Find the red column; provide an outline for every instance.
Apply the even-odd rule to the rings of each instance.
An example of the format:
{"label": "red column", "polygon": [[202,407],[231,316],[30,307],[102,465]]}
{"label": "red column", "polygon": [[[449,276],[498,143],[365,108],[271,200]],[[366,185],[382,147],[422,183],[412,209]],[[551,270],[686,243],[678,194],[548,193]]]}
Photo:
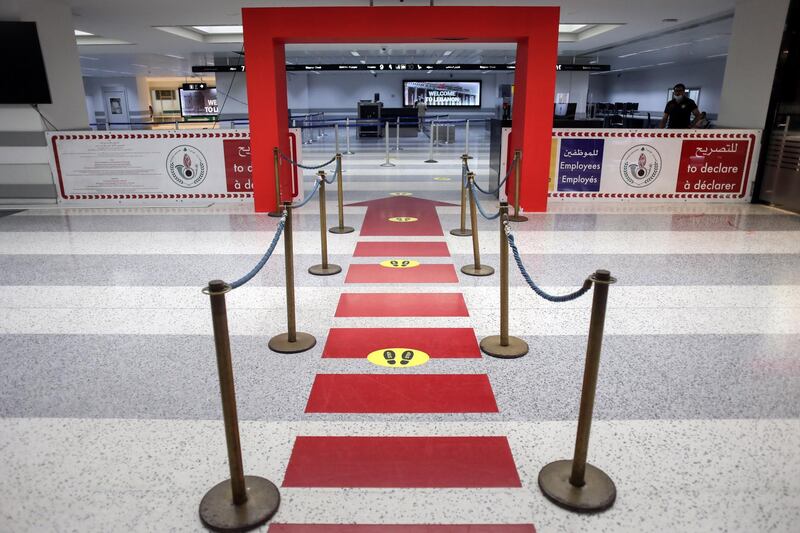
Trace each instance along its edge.
{"label": "red column", "polygon": [[[275,39],[260,37],[264,32],[263,21],[258,20],[253,10],[243,10],[244,36],[247,43],[246,57],[246,71],[250,124],[251,146],[257,148],[252,150],[251,157],[252,161],[255,205],[255,212],[267,212],[273,210],[275,205],[274,166],[272,148],[277,146],[285,154],[289,155],[288,132],[288,106],[287,97],[284,43]],[[282,201],[291,201],[291,169],[285,161],[280,163]]]}
{"label": "red column", "polygon": [[[517,45],[511,149],[509,158],[513,157],[514,150],[522,149],[522,156],[520,192],[520,206],[527,212],[544,212],[547,208],[548,179],[550,160],[553,109],[557,56],[558,26],[558,10],[549,10],[542,13],[542,18],[551,19],[541,24],[535,37],[520,39]],[[509,203],[514,201],[513,174],[508,185]]]}

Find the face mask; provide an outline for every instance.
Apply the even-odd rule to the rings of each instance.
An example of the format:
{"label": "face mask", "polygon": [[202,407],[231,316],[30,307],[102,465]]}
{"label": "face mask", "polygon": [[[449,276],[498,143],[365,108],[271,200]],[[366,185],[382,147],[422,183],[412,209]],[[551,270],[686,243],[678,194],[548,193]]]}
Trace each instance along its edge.
{"label": "face mask", "polygon": [[677,102],[679,103],[683,101],[684,97],[684,95],[677,95],[674,97],[676,101]]}

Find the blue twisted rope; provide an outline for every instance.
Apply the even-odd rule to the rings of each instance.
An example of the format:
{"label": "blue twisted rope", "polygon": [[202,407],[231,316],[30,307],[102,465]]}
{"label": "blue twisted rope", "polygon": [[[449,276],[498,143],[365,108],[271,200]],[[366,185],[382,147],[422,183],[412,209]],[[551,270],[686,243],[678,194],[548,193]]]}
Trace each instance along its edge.
{"label": "blue twisted rope", "polygon": [[478,190],[483,193],[489,195],[493,195],[498,193],[499,191],[505,184],[509,178],[516,164],[516,159],[514,159],[503,180],[499,183],[497,188],[492,191],[487,191],[481,188],[477,183],[475,184]]}
{"label": "blue twisted rope", "polygon": [[586,279],[581,289],[567,295],[555,296],[549,294],[542,290],[531,278],[523,264],[513,235],[507,222],[504,222],[504,228],[507,240],[513,254],[516,263],[522,276],[525,280],[530,288],[538,295],[547,300],[553,302],[565,302],[574,300],[584,295],[592,287],[592,280]]}
{"label": "blue twisted rope", "polygon": [[337,174],[340,172],[341,166],[341,161],[340,159],[337,163],[336,167],[333,172],[330,179],[325,178],[325,182],[328,184],[333,184],[336,179]]}
{"label": "blue twisted rope", "polygon": [[336,160],[336,156],[335,156],[326,162],[322,164],[314,166],[312,165],[304,165],[291,159],[291,158],[287,156],[282,152],[279,152],[281,157],[290,163],[304,169],[309,170],[316,170],[320,169],[329,165]]}
{"label": "blue twisted rope", "polygon": [[306,197],[303,201],[297,204],[292,204],[292,209],[300,208],[306,205],[314,196],[318,190],[320,186],[321,180],[316,178],[314,187],[312,191]]}
{"label": "blue twisted rope", "polygon": [[248,282],[263,268],[270,258],[275,248],[284,229],[287,216],[285,210],[278,224],[276,232],[269,247],[264,255],[254,268],[251,271],[241,278],[229,284],[232,291]]}
{"label": "blue twisted rope", "polygon": [[488,220],[492,220],[497,219],[500,215],[500,211],[493,215],[487,215],[480,203],[475,196],[477,196],[475,189],[475,184],[473,179],[470,185],[472,187],[472,191],[474,202],[477,206],[480,213],[484,218]]}

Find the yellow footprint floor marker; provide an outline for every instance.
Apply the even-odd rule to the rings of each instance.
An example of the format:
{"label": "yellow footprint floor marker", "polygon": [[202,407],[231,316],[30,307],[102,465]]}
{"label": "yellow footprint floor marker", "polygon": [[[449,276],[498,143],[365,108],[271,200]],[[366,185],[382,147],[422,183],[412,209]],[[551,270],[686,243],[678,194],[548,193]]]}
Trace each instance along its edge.
{"label": "yellow footprint floor marker", "polygon": [[410,217],[401,216],[397,217],[394,217],[388,218],[389,221],[394,222],[404,223],[405,222],[414,222],[418,221],[418,219],[414,217]]}
{"label": "yellow footprint floor marker", "polygon": [[398,348],[385,348],[371,352],[367,358],[370,362],[378,366],[396,368],[406,368],[421,365],[427,363],[430,358],[428,354],[422,351],[409,348],[400,347]]}
{"label": "yellow footprint floor marker", "polygon": [[410,192],[389,192],[390,196],[411,196],[414,195]]}
{"label": "yellow footprint floor marker", "polygon": [[384,267],[391,268],[411,268],[419,266],[420,264],[419,262],[414,260],[398,259],[393,259],[389,260],[381,261],[380,265]]}

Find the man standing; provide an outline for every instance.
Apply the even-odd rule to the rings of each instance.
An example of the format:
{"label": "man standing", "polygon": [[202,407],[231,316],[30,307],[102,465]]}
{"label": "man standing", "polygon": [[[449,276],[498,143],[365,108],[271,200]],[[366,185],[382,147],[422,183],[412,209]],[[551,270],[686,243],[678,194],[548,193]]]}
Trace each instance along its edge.
{"label": "man standing", "polygon": [[421,98],[416,102],[415,106],[417,110],[418,118],[418,128],[421,133],[424,129],[424,122],[426,111],[426,105],[424,100],[425,99]]}
{"label": "man standing", "polygon": [[673,99],[668,102],[665,108],[663,116],[660,123],[660,128],[679,129],[685,129],[695,127],[702,117],[701,113],[696,103],[686,95],[686,89],[684,84],[680,83],[673,87]]}

